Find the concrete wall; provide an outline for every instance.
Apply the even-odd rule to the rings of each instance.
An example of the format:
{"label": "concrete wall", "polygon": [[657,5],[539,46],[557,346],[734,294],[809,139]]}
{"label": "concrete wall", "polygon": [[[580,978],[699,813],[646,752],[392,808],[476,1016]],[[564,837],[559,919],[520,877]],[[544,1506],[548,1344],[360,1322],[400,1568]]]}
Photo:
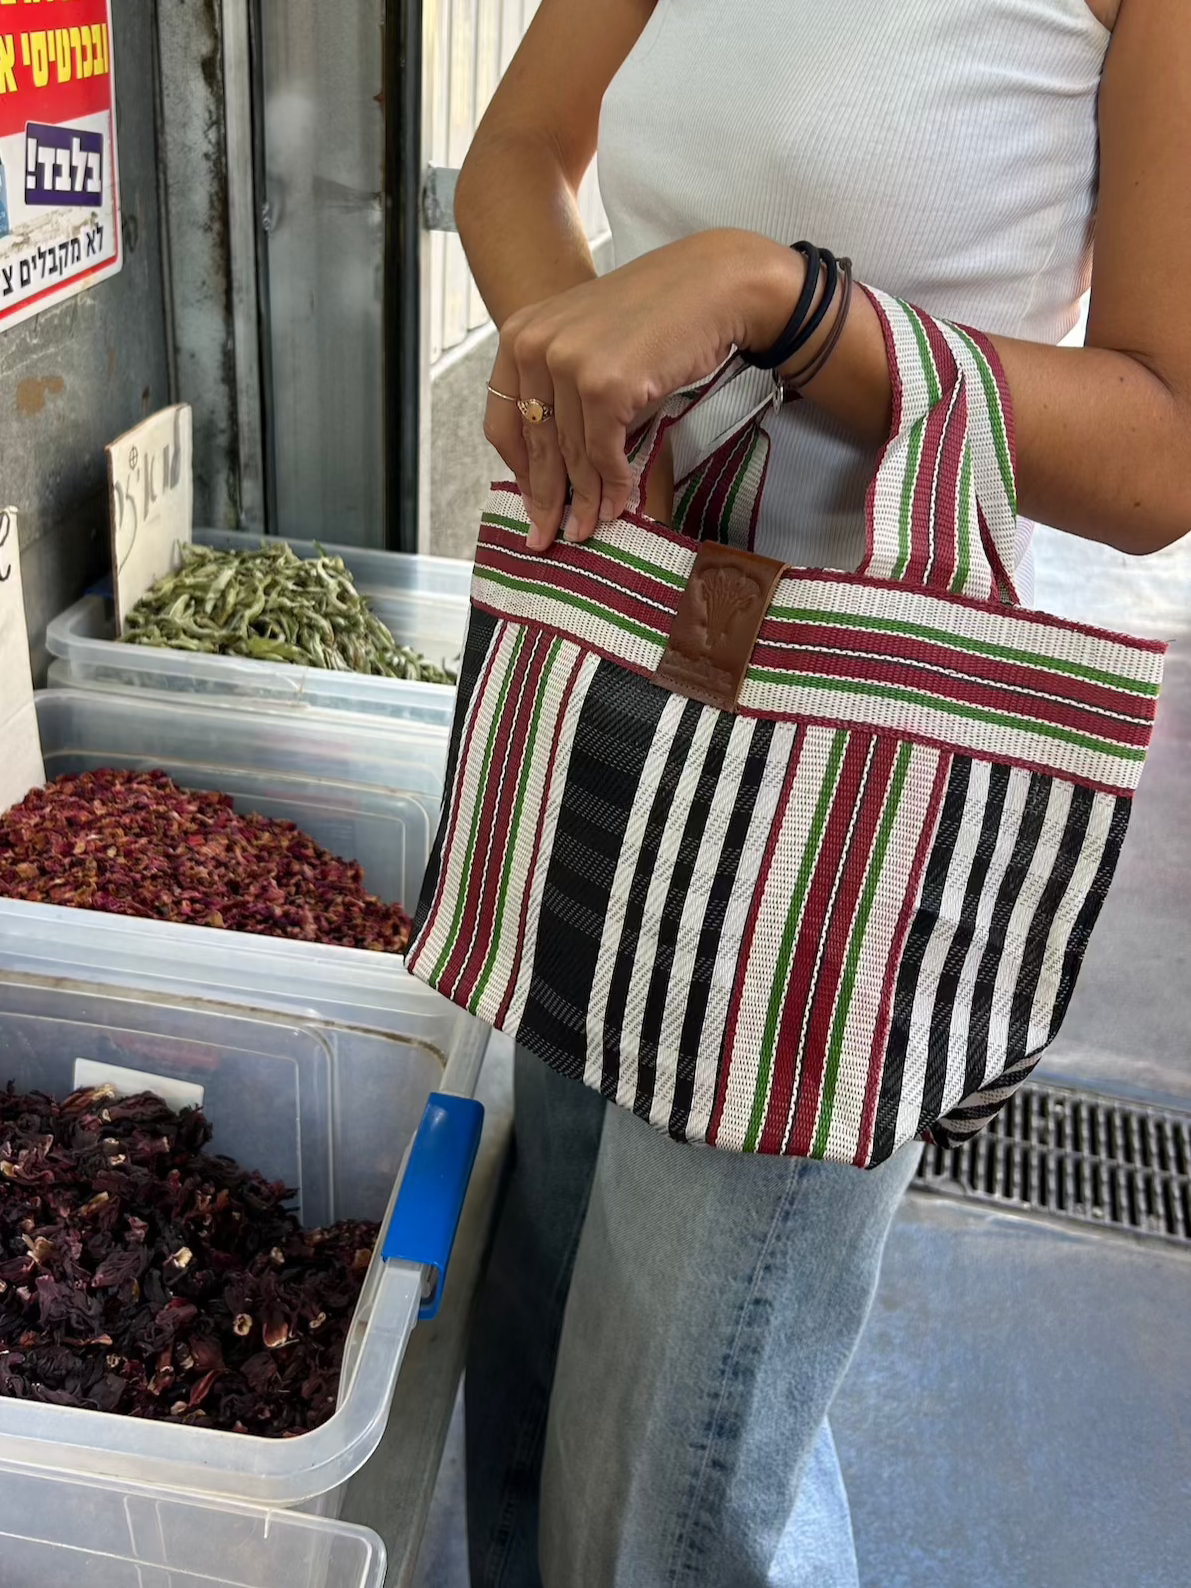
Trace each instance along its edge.
{"label": "concrete wall", "polygon": [[156,60],[153,5],[143,0],[114,0],[112,44],[123,221],[124,267],[119,275],[0,335],[0,496],[19,510],[23,584],[35,673],[40,682],[48,662],[41,640],[46,623],[108,566],[105,444],[170,400],[159,209],[154,107]]}

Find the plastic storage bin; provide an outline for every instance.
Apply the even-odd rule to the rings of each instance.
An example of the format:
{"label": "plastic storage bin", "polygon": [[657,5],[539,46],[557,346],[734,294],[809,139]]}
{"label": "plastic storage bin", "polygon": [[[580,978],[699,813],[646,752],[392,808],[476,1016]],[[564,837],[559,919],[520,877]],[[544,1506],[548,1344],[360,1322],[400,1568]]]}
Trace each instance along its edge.
{"label": "plastic storage bin", "polygon": [[478,1105],[433,1093],[440,1067],[417,1043],[396,1037],[344,1039],[334,1051],[318,1029],[301,1021],[8,971],[0,974],[0,1081],[61,1095],[108,1074],[123,1093],[144,1086],[176,1099],[179,1085],[197,1088],[214,1133],[211,1147],[295,1188],[298,1214],[310,1226],[355,1217],[386,1222],[403,1239],[378,1243],[349,1337],[336,1414],[319,1429],[294,1439],[274,1440],[0,1397],[0,1440],[6,1460],[22,1466],[235,1500],[335,1512],[344,1484],[374,1451],[383,1431],[405,1348],[435,1270],[441,1280],[478,1139]]}
{"label": "plastic storage bin", "polygon": [[406,723],[399,730],[328,713],[305,715],[247,709],[243,703],[192,701],[183,709],[153,693],[53,690],[37,695],[37,714],[47,778],[105,767],[166,770],[180,785],[230,794],[239,809],[293,821],[333,854],[360,861],[369,889],[380,897],[412,907],[418,895],[441,802],[447,751],[446,729]]}
{"label": "plastic storage bin", "polygon": [[[46,645],[55,660],[49,678],[54,687],[163,691],[233,697],[298,708],[345,711],[435,723],[450,722],[455,696],[454,688],[298,667],[294,665],[118,644],[112,602],[91,594],[54,619],[47,628]],[[437,662],[454,666],[461,656],[467,628],[471,566],[447,559],[425,558],[328,546],[323,549],[342,555],[379,616],[399,640]],[[260,538],[225,532],[195,530],[196,543],[241,548],[262,543]],[[313,543],[289,542],[300,556],[316,555]]]}
{"label": "plastic storage bin", "polygon": [[382,1541],[370,1530],[291,1513],[200,1501],[104,1483],[55,1477],[0,1463],[0,1583],[6,1588],[383,1588],[386,1562]]}

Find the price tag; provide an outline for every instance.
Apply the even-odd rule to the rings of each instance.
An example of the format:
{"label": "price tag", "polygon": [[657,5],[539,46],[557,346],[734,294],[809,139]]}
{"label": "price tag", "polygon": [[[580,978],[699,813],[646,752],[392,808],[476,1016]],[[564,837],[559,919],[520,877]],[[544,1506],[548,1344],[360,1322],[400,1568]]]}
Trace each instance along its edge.
{"label": "price tag", "polygon": [[46,782],[34,705],[28,642],[21,581],[16,510],[0,508],[0,812],[7,811],[33,788]]}
{"label": "price tag", "polygon": [[191,543],[193,523],[193,471],[192,412],[189,405],[181,404],[158,412],[107,447],[113,572],[119,633],[123,633],[128,613],[153,584],[176,567],[178,546]]}

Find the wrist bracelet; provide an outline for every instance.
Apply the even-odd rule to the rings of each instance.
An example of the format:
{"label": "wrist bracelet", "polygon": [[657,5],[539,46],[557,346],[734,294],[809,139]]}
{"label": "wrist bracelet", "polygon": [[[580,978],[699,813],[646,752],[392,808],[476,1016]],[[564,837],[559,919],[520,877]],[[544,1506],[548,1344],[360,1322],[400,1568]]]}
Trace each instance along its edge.
{"label": "wrist bracelet", "polygon": [[803,390],[824,368],[834,353],[842,337],[849,314],[853,292],[853,279],[852,262],[846,258],[839,261],[839,269],[843,282],[843,288],[835,321],[823,345],[805,368],[784,376],[774,373],[775,384],[774,407],[780,407],[786,402],[800,399]]}
{"label": "wrist bracelet", "polygon": [[805,282],[792,316],[779,337],[769,349],[760,351],[740,350],[740,355],[745,363],[753,368],[772,370],[789,361],[803,344],[798,340],[810,315],[820,280],[822,253],[813,245],[805,240],[792,245],[793,250],[805,258],[807,266]]}

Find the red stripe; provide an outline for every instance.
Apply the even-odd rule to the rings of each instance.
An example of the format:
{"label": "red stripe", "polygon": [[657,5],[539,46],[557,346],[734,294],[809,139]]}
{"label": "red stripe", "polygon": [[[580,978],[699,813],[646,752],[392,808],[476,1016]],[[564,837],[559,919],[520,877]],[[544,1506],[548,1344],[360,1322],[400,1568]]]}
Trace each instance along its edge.
{"label": "red stripe", "polygon": [[892,418],[890,433],[879,454],[877,468],[866,492],[865,505],[866,529],[866,553],[855,578],[867,578],[876,552],[875,537],[875,503],[878,477],[890,447],[901,431],[904,401],[904,392],[892,326],[883,306],[874,293],[862,283],[858,283],[875,311],[883,333],[891,382]]}
{"label": "red stripe", "polygon": [[[1023,623],[1057,629],[1117,644],[1135,652],[1163,655],[1170,649],[1166,642],[1142,638],[1031,609],[1001,606],[998,601],[933,590],[929,592],[912,591],[908,593],[980,613],[994,612],[998,620]],[[899,581],[834,570],[788,567],[782,580],[861,587],[907,593],[907,587]],[[626,513],[621,522],[645,529],[660,539],[693,555],[694,549],[690,540],[650,520]],[[544,560],[550,563],[558,553],[592,555],[591,551],[559,541]],[[521,499],[515,484],[497,484],[493,493]],[[507,532],[510,543],[524,545],[524,537]],[[496,533],[493,526],[483,525],[483,540]]]}
{"label": "red stripe", "polygon": [[[962,754],[976,761],[1018,768],[1052,777],[1116,797],[1132,798],[1136,791],[1130,786],[1101,781],[1057,770],[1053,765],[1020,757],[985,752],[904,728],[889,731],[898,741],[911,743],[952,755]],[[833,731],[849,727],[872,733],[872,724],[838,715],[831,717],[804,712],[792,713],[738,708],[736,714],[750,719],[795,723],[801,727],[822,727]],[[578,640],[573,632],[546,623],[534,622],[525,626],[578,645],[587,654],[604,658],[624,670],[652,680],[654,670],[624,661],[615,652],[585,640]],[[473,606],[505,622],[511,621],[505,610],[473,598]]]}
{"label": "red stripe", "polygon": [[782,826],[798,771],[806,735],[800,732],[795,739],[781,794],[776,806],[753,894],[737,960],[737,973],[722,1045],[715,1100],[707,1134],[708,1144],[716,1145],[727,1096],[731,1057],[735,1043],[744,984],[755,941],[760,911],[778,845]]}
{"label": "red stripe", "polygon": [[614,563],[596,553],[579,551],[579,560],[553,563],[547,577],[527,566],[527,558],[492,546],[484,546],[477,552],[476,567],[523,580],[530,580],[541,589],[545,597],[575,595],[597,604],[600,608],[627,618],[655,632],[663,644],[672,625],[682,591]]}
{"label": "red stripe", "polygon": [[859,803],[872,740],[870,735],[854,734],[848,740],[822,839],[792,958],[776,1048],[767,1117],[759,1142],[760,1153],[781,1154],[786,1138],[790,1107],[807,1047],[803,1034],[808,1012],[820,994],[814,979],[833,890],[845,858],[850,828]]}
{"label": "red stripe", "polygon": [[512,709],[510,738],[498,774],[490,780],[500,786],[500,796],[489,832],[492,840],[477,887],[469,890],[477,900],[477,920],[482,929],[474,933],[476,941],[465,959],[461,973],[451,992],[453,1000],[462,1004],[469,1003],[492,947],[492,931],[496,922],[504,868],[509,852],[509,843],[523,765],[548,653],[554,641],[538,633],[525,646],[528,655],[520,695]]}
{"label": "red stripe", "polygon": [[[958,565],[960,504],[959,499],[959,480],[968,444],[968,400],[965,392],[952,412],[943,438],[936,492],[936,529],[933,561],[927,573],[928,587],[947,590],[954,579]],[[946,525],[946,533],[939,533],[939,523]]]}
{"label": "red stripe", "polygon": [[[528,915],[534,880],[540,857],[545,819],[550,805],[554,783],[560,764],[560,756],[551,755],[549,769],[538,812],[533,848],[521,905],[516,952],[514,957],[512,973],[504,991],[494,1022],[495,1028],[503,1030],[518,978],[528,923]],[[582,658],[577,655],[573,660],[559,709],[558,721],[560,725],[565,722],[574,690],[581,670]]]}
{"label": "red stripe", "polygon": [[794,1156],[807,1157],[813,1147],[820,1106],[827,1055],[839,991],[847,959],[856,908],[869,869],[874,841],[882,818],[899,747],[891,738],[876,737],[874,754],[863,780],[861,807],[829,923],[826,927],[826,950],[821,965],[805,1046],[791,1141],[782,1150]]}
{"label": "red stripe", "polygon": [[440,867],[435,896],[422,932],[416,943],[411,943],[407,949],[406,964],[408,969],[414,969],[437,921],[444,902],[444,888],[448,857],[453,852],[460,816],[461,794],[465,773],[472,763],[472,750],[484,700],[493,684],[491,664],[508,629],[503,626],[496,631],[480,675],[474,688],[468,718],[458,754],[454,784],[450,792],[450,826],[440,854]]}
{"label": "red stripe", "polygon": [[460,997],[460,984],[469,967],[472,953],[483,953],[482,947],[472,945],[483,917],[481,901],[492,869],[499,869],[503,832],[498,818],[507,805],[510,785],[516,780],[511,756],[526,701],[532,692],[526,687],[536,649],[546,642],[540,634],[523,644],[513,665],[503,710],[490,731],[492,750],[489,774],[481,790],[476,823],[481,848],[473,854],[469,874],[461,880],[463,911],[458,935],[439,982],[439,991],[456,1002]]}
{"label": "red stripe", "polygon": [[929,412],[922,426],[922,439],[911,509],[909,560],[900,582],[915,587],[924,587],[933,552],[936,533],[954,533],[954,526],[938,523],[932,505],[936,474],[940,467],[944,440],[949,428],[950,413],[954,392],[952,387]]}
{"label": "red stripe", "polygon": [[[791,675],[816,671],[818,656],[855,652],[885,667],[936,666],[952,672],[961,671],[972,681],[995,687],[1009,686],[1063,697],[1072,703],[1134,719],[1154,720],[1156,703],[1153,696],[1142,696],[1066,674],[1056,674],[1043,668],[964,651],[959,653],[941,643],[895,634],[790,620],[767,619],[752,659],[755,666],[791,671]],[[807,648],[795,654],[779,648],[778,640]]]}
{"label": "red stripe", "polygon": [[[854,657],[827,650],[799,654],[793,668],[789,656],[780,664],[788,673],[789,684],[796,688],[801,674],[921,690],[939,698],[967,704],[983,710],[1011,712],[1025,719],[1024,728],[1032,721],[1096,735],[1110,743],[1144,747],[1152,733],[1151,721],[1122,721],[1097,715],[1073,700],[1042,700],[1008,684],[999,688],[989,682],[932,672],[919,678],[913,672],[914,662],[911,657]],[[1134,719],[1152,703],[1150,699],[1128,697]],[[759,650],[754,661],[763,666]]]}
{"label": "red stripe", "polygon": [[854,1162],[858,1167],[867,1167],[870,1159],[876,1111],[879,1100],[897,980],[906,940],[917,908],[923,874],[932,848],[954,757],[946,754],[940,756],[930,797],[922,824],[920,840],[907,884],[903,907],[891,945],[875,1030],[860,1137]]}

